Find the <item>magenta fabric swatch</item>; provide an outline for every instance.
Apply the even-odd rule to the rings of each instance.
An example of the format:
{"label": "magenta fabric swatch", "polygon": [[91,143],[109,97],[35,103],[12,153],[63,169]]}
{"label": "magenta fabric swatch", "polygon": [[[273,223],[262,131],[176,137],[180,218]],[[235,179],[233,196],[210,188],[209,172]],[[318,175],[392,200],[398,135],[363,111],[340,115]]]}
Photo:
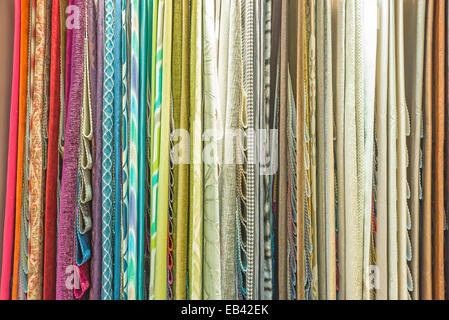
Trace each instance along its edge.
{"label": "magenta fabric swatch", "polygon": [[89,288],[90,287],[89,280],[89,263],[84,263],[84,264],[80,266],[76,266],[77,270],[78,268],[78,273],[77,273],[79,277],[79,281],[75,287],[74,290],[74,295],[76,299],[82,299]]}
{"label": "magenta fabric swatch", "polygon": [[[75,237],[76,198],[77,172],[79,148],[80,124],[81,109],[83,94],[84,45],[85,27],[85,23],[80,23],[78,29],[74,28],[67,35],[67,43],[71,43],[71,52],[68,51],[67,56],[68,65],[71,66],[68,100],[66,111],[66,117],[65,136],[61,191],[59,221],[58,238],[57,277],[56,286],[56,300],[70,300],[74,299],[73,289],[76,282],[77,272],[74,259]],[[68,5],[73,5],[79,8],[80,20],[85,16],[85,1],[81,0],[71,0]]]}
{"label": "magenta fabric swatch", "polygon": [[14,59],[13,64],[12,87],[11,99],[10,120],[9,140],[8,161],[5,207],[5,214],[3,240],[3,251],[1,280],[0,299],[5,300],[10,299],[10,288],[12,272],[14,236],[15,196],[17,168],[17,150],[18,128],[19,100],[19,85],[20,77],[19,73],[20,59],[20,16],[21,0],[15,0],[15,20],[14,43]]}

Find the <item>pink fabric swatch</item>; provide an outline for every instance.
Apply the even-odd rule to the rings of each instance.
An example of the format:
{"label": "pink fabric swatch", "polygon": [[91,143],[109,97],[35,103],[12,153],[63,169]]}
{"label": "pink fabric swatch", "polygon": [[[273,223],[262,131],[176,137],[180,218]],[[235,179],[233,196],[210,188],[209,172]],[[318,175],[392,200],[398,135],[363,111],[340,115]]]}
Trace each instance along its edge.
{"label": "pink fabric swatch", "polygon": [[17,167],[17,139],[18,133],[19,91],[20,39],[20,20],[21,0],[15,0],[15,20],[14,43],[14,56],[12,82],[11,107],[10,112],[10,120],[9,143],[8,159],[7,180],[5,206],[5,214],[3,240],[3,250],[0,298],[2,300],[8,300],[10,297],[10,286],[12,273],[14,233],[15,197]]}

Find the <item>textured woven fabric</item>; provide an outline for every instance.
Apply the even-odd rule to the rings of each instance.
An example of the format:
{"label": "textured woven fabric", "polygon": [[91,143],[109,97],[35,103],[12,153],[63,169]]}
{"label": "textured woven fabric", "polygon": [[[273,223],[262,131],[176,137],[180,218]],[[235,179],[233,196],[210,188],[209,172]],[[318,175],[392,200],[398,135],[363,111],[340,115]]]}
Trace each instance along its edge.
{"label": "textured woven fabric", "polygon": [[297,280],[296,291],[298,300],[305,300],[305,238],[305,215],[302,213],[305,212],[305,196],[306,198],[305,187],[306,176],[305,169],[306,164],[305,161],[305,119],[306,105],[305,74],[307,70],[306,66],[307,62],[305,53],[306,51],[306,1],[298,1],[297,12],[298,17],[297,26],[297,58],[296,62],[297,66],[296,85],[295,89],[297,102],[297,118],[293,120],[296,122],[296,172],[297,190],[296,194],[297,206],[297,232],[296,230],[297,238]]}
{"label": "textured woven fabric", "polygon": [[[234,266],[231,259],[223,252],[235,252],[235,241],[234,234],[235,223],[233,218],[233,214],[235,206],[235,179],[235,172],[231,166],[227,166],[224,160],[226,153],[226,136],[223,136],[221,147],[220,163],[222,164],[220,175],[220,195],[221,229],[222,249],[221,260],[222,280],[221,282],[223,299],[233,299],[235,296],[235,283]],[[218,52],[218,75],[220,84],[219,91],[220,104],[222,107],[222,116],[224,124],[224,129],[229,129],[228,112],[231,110],[227,103],[229,77],[233,75],[229,71],[232,66],[235,66],[234,55],[230,55],[231,48],[236,48],[229,45],[230,37],[236,34],[231,31],[231,8],[236,8],[232,1],[221,3],[220,14],[220,37]],[[226,186],[231,183],[229,190]]]}
{"label": "textured woven fabric", "polygon": [[114,3],[114,214],[113,218],[114,224],[113,275],[113,296],[114,300],[120,300],[121,268],[121,233],[122,223],[121,217],[122,183],[122,164],[121,160],[122,154],[121,146],[122,142],[121,139],[122,97],[122,72],[121,55],[122,51],[121,47],[122,15],[122,5],[121,0],[115,0]]}
{"label": "textured woven fabric", "polygon": [[[72,37],[72,54],[70,55],[72,68],[70,82],[70,91],[66,115],[67,114],[64,149],[64,165],[62,174],[61,203],[59,217],[57,266],[56,295],[56,299],[65,300],[73,299],[73,287],[67,284],[71,284],[69,275],[73,275],[74,255],[73,251],[74,245],[74,234],[76,198],[76,179],[77,175],[80,128],[80,122],[82,99],[82,87],[84,60],[84,37],[85,31],[83,26],[79,29],[73,29],[68,37]],[[80,0],[75,0],[72,4],[79,6],[81,17],[85,14],[85,2]]]}
{"label": "textured woven fabric", "polygon": [[[236,228],[235,221],[237,190],[237,185],[236,156],[234,151],[234,142],[232,136],[225,134],[223,145],[223,155],[221,179],[221,222],[222,252],[221,260],[222,262],[222,298],[226,300],[236,299],[236,267],[232,256],[228,256],[225,252],[236,252]],[[220,104],[224,106],[224,130],[237,129],[239,124],[239,109],[242,103],[241,88],[242,84],[241,37],[241,25],[240,0],[230,1],[229,11],[226,10],[226,6],[222,6],[223,11],[221,20],[224,24],[229,23],[229,42],[225,52],[221,50],[219,61],[223,58],[223,55],[228,55],[227,69],[224,73],[227,75],[226,84],[226,99]],[[229,19],[229,22],[224,21],[223,19]]]}
{"label": "textured woven fabric", "polygon": [[171,300],[175,299],[175,275],[176,271],[175,262],[175,252],[177,232],[176,233],[177,225],[178,199],[179,171],[180,166],[179,159],[179,153],[175,153],[175,149],[179,144],[180,140],[178,135],[180,126],[181,110],[182,70],[182,51],[183,29],[183,21],[182,17],[183,13],[183,5],[182,1],[175,1],[173,4],[172,57],[171,78],[172,94],[173,98],[172,109],[170,117],[171,118],[170,147],[170,165],[171,163],[170,171],[169,212],[169,223],[168,250],[167,264],[168,272],[167,278],[168,284],[168,299]]}
{"label": "textured woven fabric", "polygon": [[312,292],[314,297],[318,299],[318,284],[319,280],[318,271],[318,230],[317,225],[318,221],[317,216],[317,167],[318,163],[317,154],[317,115],[317,60],[317,28],[316,7],[317,5],[315,0],[311,0],[309,8],[310,20],[309,51],[308,67],[309,73],[309,104],[310,116],[309,114],[311,149],[310,153],[311,159],[311,211],[312,247],[312,273],[314,281],[312,283]]}
{"label": "textured woven fabric", "polygon": [[333,43],[333,53],[335,61],[333,65],[333,90],[335,106],[336,156],[336,182],[338,217],[338,232],[337,236],[338,240],[337,246],[338,258],[338,285],[339,289],[338,294],[338,299],[343,300],[346,296],[346,272],[345,268],[346,264],[345,219],[346,218],[345,185],[345,123],[345,88],[346,48],[346,0],[333,1],[333,24],[332,26],[335,31],[335,39]]}
{"label": "textured woven fabric", "polygon": [[28,293],[27,298],[33,300],[42,299],[43,262],[43,242],[44,222],[43,193],[44,169],[43,159],[44,149],[42,126],[43,119],[44,99],[45,46],[46,44],[46,1],[41,1],[36,1],[36,32],[35,65],[33,79],[33,97],[30,132],[30,187],[29,191],[30,195],[30,238],[29,261],[28,286]]}
{"label": "textured woven fabric", "polygon": [[243,34],[242,45],[243,74],[245,102],[246,122],[246,128],[248,132],[246,136],[247,159],[246,164],[246,185],[244,186],[246,211],[246,257],[247,261],[246,272],[246,292],[248,300],[252,300],[256,298],[255,271],[255,258],[256,253],[255,242],[255,226],[256,222],[255,209],[256,204],[255,173],[256,169],[255,162],[255,156],[257,151],[256,142],[256,138],[254,134],[256,110],[255,103],[256,99],[255,86],[255,61],[254,43],[256,39],[255,30],[255,16],[258,12],[254,1],[242,1]]}
{"label": "textured woven fabric", "polygon": [[397,173],[398,193],[398,275],[398,298],[401,300],[408,300],[409,296],[409,278],[410,272],[407,265],[410,248],[410,240],[408,234],[408,227],[410,224],[410,213],[407,202],[410,192],[409,186],[407,180],[407,170],[409,159],[406,140],[410,133],[410,123],[407,105],[406,106],[405,90],[404,67],[404,35],[403,12],[403,1],[397,1],[396,12],[396,19],[397,51],[397,59],[396,63],[397,73],[397,81],[398,135],[397,139],[398,155]]}
{"label": "textured woven fabric", "polygon": [[216,41],[214,31],[214,3],[206,0],[203,4],[203,47],[205,48],[204,55],[204,113],[203,117],[204,125],[204,130],[207,136],[204,148],[205,152],[204,167],[204,243],[203,272],[203,299],[210,300],[217,300],[221,299],[221,278],[220,255],[220,227],[219,204],[219,189],[218,176],[219,172],[218,161],[218,148],[216,138],[222,127],[221,114],[222,114],[221,107],[218,100],[218,84],[217,65],[216,61],[217,55]]}
{"label": "textured woven fabric", "polygon": [[312,131],[312,107],[315,103],[314,98],[314,60],[314,45],[312,40],[314,39],[314,21],[312,16],[314,12],[313,3],[306,2],[306,21],[305,58],[305,80],[306,96],[305,125],[304,135],[305,143],[305,156],[304,158],[306,175],[305,188],[305,193],[306,197],[304,215],[304,239],[305,259],[304,263],[305,271],[305,287],[304,298],[311,301],[316,295],[316,277],[313,266],[316,265],[316,260],[314,257],[316,254],[316,247],[313,239],[316,238],[314,230],[314,212],[315,204],[313,200],[314,191],[313,187],[315,183],[314,174],[315,173],[313,160],[314,150]]}
{"label": "textured woven fabric", "polygon": [[[388,126],[388,204],[388,234],[397,234],[398,230],[397,222],[398,218],[397,193],[397,159],[398,155],[397,150],[397,132],[398,128],[397,97],[397,90],[396,86],[389,86],[388,93],[388,108],[387,112]],[[398,300],[398,237],[388,237],[388,274],[389,284],[388,289],[389,299]],[[389,46],[388,61],[390,65],[395,65],[396,61],[395,32],[395,12],[396,14],[395,2],[391,2],[389,13]],[[396,68],[388,68],[388,83],[395,84],[397,77]]]}
{"label": "textured woven fabric", "polygon": [[237,171],[236,191],[237,195],[237,203],[235,216],[236,232],[236,256],[237,278],[237,295],[238,299],[247,299],[248,293],[248,280],[249,252],[252,248],[248,240],[249,228],[250,221],[248,219],[248,207],[247,202],[248,198],[247,189],[248,169],[249,163],[246,163],[245,159],[248,159],[249,154],[248,143],[249,138],[244,135],[243,131],[248,125],[248,112],[247,101],[254,100],[248,91],[248,75],[246,65],[248,48],[246,42],[247,31],[246,24],[246,3],[240,2],[241,9],[242,43],[242,55],[241,59],[242,63],[242,102],[238,108],[239,119],[238,126],[239,130],[237,134],[235,147],[236,151],[236,156],[235,160]]}
{"label": "textured woven fabric", "polygon": [[279,145],[279,187],[278,191],[279,199],[278,230],[279,234],[278,247],[278,264],[279,300],[287,300],[287,182],[288,176],[287,141],[287,111],[288,81],[288,60],[287,56],[288,52],[287,15],[288,4],[286,0],[283,0],[281,7],[281,21],[280,44],[280,110]]}
{"label": "textured woven fabric", "polygon": [[332,64],[331,41],[330,36],[331,24],[330,13],[331,9],[329,0],[319,0],[317,4],[316,14],[317,18],[317,47],[322,49],[317,51],[317,154],[318,158],[317,165],[317,208],[318,234],[318,248],[320,248],[318,255],[319,289],[319,298],[334,300],[336,293],[336,272],[334,263],[335,259],[335,223],[334,180],[333,131],[333,107],[331,82]]}
{"label": "textured woven fabric", "polygon": [[297,273],[298,268],[297,261],[297,248],[296,228],[298,220],[297,207],[298,207],[297,194],[297,186],[298,184],[296,179],[297,171],[297,164],[296,160],[297,148],[297,130],[296,123],[297,119],[296,112],[297,112],[293,88],[292,78],[289,70],[288,83],[287,116],[287,139],[288,173],[287,207],[287,229],[288,233],[287,242],[288,249],[287,254],[287,271],[288,269],[287,278],[287,294],[288,300],[297,300],[297,284],[298,286]]}
{"label": "textured woven fabric", "polygon": [[[174,287],[176,300],[182,300],[186,299],[186,282],[187,260],[188,243],[187,239],[188,229],[189,174],[188,158],[190,153],[189,150],[190,146],[187,137],[181,134],[179,144],[178,160],[180,164],[178,170],[175,219],[175,261],[174,259],[175,272]],[[189,64],[190,4],[190,0],[182,0],[182,42],[180,50],[182,56],[180,60],[181,68],[181,89],[180,104],[179,129],[188,132],[189,128],[189,97],[190,93],[189,86]],[[175,56],[177,51],[176,46],[173,46],[174,54],[173,60],[176,64]],[[175,28],[172,35],[176,36]],[[175,102],[175,93],[174,95],[174,104]],[[176,16],[174,21],[176,24]]]}
{"label": "textured woven fabric", "polygon": [[89,275],[89,262],[91,254],[90,232],[92,227],[91,212],[92,191],[91,178],[92,161],[91,148],[91,142],[93,137],[92,114],[90,89],[89,68],[88,16],[86,14],[84,18],[86,22],[85,36],[84,41],[84,58],[83,85],[80,130],[80,142],[78,158],[77,197],[75,228],[75,261],[79,278],[75,284],[74,290],[74,295],[76,299],[81,299],[84,295],[90,286]]}
{"label": "textured woven fabric", "polygon": [[[263,225],[264,219],[263,200],[263,183],[261,166],[263,171],[263,160],[261,165],[257,160],[259,155],[264,153],[264,149],[261,144],[263,139],[256,133],[254,140],[256,159],[254,166],[254,206],[255,210],[254,221],[254,236],[255,240],[254,245],[254,294],[256,299],[260,299],[263,292],[264,266],[263,262],[264,256],[264,234]],[[254,59],[255,63],[254,68],[255,72],[254,79],[254,86],[255,88],[254,101],[255,110],[254,115],[254,125],[256,132],[263,126],[263,118],[265,110],[264,105],[265,98],[264,83],[265,57],[264,53],[265,25],[265,1],[256,1],[255,4],[254,27]]]}
{"label": "textured woven fabric", "polygon": [[[269,191],[270,187],[271,172],[265,172],[259,196],[262,202],[261,207],[263,210],[263,223],[261,227],[263,231],[264,249],[262,257],[263,263],[263,289],[260,287],[260,294],[262,299],[271,299],[272,295],[272,262],[271,219],[270,200],[271,195]],[[264,99],[264,104],[262,110],[260,111],[261,123],[259,128],[262,130],[270,130],[270,116],[271,112],[270,103],[270,67],[271,45],[271,24],[272,4],[271,0],[267,0],[264,4],[264,37],[263,41],[264,59],[264,71],[263,69],[264,83],[263,91]],[[272,144],[271,135],[266,133],[264,139],[260,140],[261,150],[265,149],[264,156],[268,159],[267,163],[260,163],[260,171],[267,170],[274,164],[271,158],[271,142]]]}
{"label": "textured woven fabric", "polygon": [[385,79],[385,75],[388,71],[388,32],[389,10],[389,1],[384,0],[379,4],[379,12],[380,20],[378,36],[378,61],[376,73],[376,114],[375,137],[377,149],[377,156],[376,160],[377,166],[376,182],[377,180],[376,201],[377,224],[376,241],[376,251],[379,280],[378,287],[376,294],[376,299],[383,300],[388,299],[388,243],[387,245],[388,224],[388,133],[387,110],[388,106],[388,83]]}
{"label": "textured woven fabric", "polygon": [[[343,149],[344,155],[342,164],[344,175],[342,180],[338,180],[338,189],[343,191],[344,198],[342,210],[338,210],[339,226],[341,217],[345,224],[343,230],[339,230],[338,236],[347,244],[343,250],[344,268],[340,271],[344,274],[342,283],[344,298],[353,300],[362,298],[363,291],[362,287],[363,249],[363,197],[363,187],[364,179],[363,172],[364,168],[363,157],[364,140],[359,140],[360,132],[364,138],[364,118],[362,114],[365,106],[361,92],[363,85],[363,64],[361,46],[360,24],[361,11],[354,1],[347,1],[343,18],[346,20],[344,39],[343,69],[345,73],[345,81],[342,90],[343,96],[337,96],[336,104],[342,103],[343,113],[338,115],[343,118]],[[338,68],[337,73],[342,70]]]}
{"label": "textured woven fabric", "polygon": [[103,148],[102,152],[103,156],[102,167],[102,300],[110,300],[113,296],[113,269],[112,231],[113,223],[112,219],[114,210],[113,204],[114,198],[113,174],[114,162],[114,147],[113,143],[114,139],[113,131],[114,125],[113,119],[114,111],[114,33],[114,0],[107,0],[105,3],[105,33],[104,56],[104,80],[103,103],[103,120],[102,118],[103,133],[102,137],[103,141]]}
{"label": "textured woven fabric", "polygon": [[423,131],[423,89],[424,57],[425,15],[426,5],[425,1],[404,1],[404,14],[405,24],[413,27],[404,29],[405,42],[409,44],[405,47],[406,52],[411,52],[411,55],[405,55],[405,76],[407,104],[410,109],[410,129],[411,133],[408,139],[407,144],[410,154],[410,164],[408,168],[408,174],[411,192],[409,201],[409,205],[411,217],[411,230],[409,234],[411,241],[412,250],[409,264],[413,281],[413,287],[412,298],[419,301],[420,295],[419,284],[420,274],[419,270],[420,260],[420,220],[421,212],[420,203],[422,199],[422,181],[421,177],[422,163],[422,144],[421,140]]}
{"label": "textured woven fabric", "polygon": [[[365,127],[367,123],[365,121],[365,90],[364,85],[365,69],[363,51],[362,24],[362,5],[357,0],[354,4],[354,28],[354,62],[355,72],[354,76],[355,101],[356,149],[356,168],[357,172],[356,187],[356,209],[347,220],[353,226],[347,230],[353,243],[353,256],[348,259],[347,267],[351,268],[351,272],[346,275],[350,278],[348,289],[352,288],[348,293],[348,298],[354,300],[363,298],[363,251],[364,247],[363,230],[364,201],[365,167],[365,139],[366,131]],[[347,251],[350,252],[351,248]]]}
{"label": "textured woven fabric", "polygon": [[189,242],[189,299],[194,300],[198,300],[202,299],[202,282],[203,272],[202,268],[203,252],[203,190],[202,141],[203,123],[202,118],[203,106],[202,93],[203,89],[202,82],[203,67],[202,62],[202,10],[203,0],[192,0],[191,9],[191,41],[194,45],[191,45],[190,64],[190,205]]}
{"label": "textured woven fabric", "polygon": [[177,232],[178,193],[179,177],[179,167],[180,169],[179,154],[175,150],[179,144],[179,133],[181,113],[182,63],[182,42],[183,36],[182,1],[174,1],[173,6],[172,50],[171,82],[172,92],[172,102],[170,116],[170,147],[169,194],[168,228],[167,261],[167,300],[175,300],[175,275],[176,271],[175,262],[175,251]]}
{"label": "textured woven fabric", "polygon": [[32,103],[33,82],[34,66],[35,31],[35,19],[36,15],[35,8],[35,3],[31,3],[30,8],[30,23],[29,34],[30,44],[29,48],[28,69],[27,100],[26,128],[25,135],[25,145],[23,166],[24,178],[22,191],[21,220],[20,249],[20,260],[18,286],[18,300],[26,300],[28,269],[29,222],[29,197],[27,196],[29,188],[29,163],[30,141],[30,122]]}
{"label": "textured woven fabric", "polygon": [[364,110],[362,113],[364,124],[364,151],[363,158],[364,172],[362,188],[363,200],[361,198],[363,228],[363,272],[362,277],[363,295],[363,299],[368,300],[372,299],[372,286],[370,279],[372,267],[375,263],[374,259],[375,255],[373,235],[374,227],[373,221],[374,209],[373,185],[374,173],[374,144],[375,104],[375,87],[377,48],[377,20],[369,18],[372,12],[376,10],[378,3],[374,0],[361,2],[361,37],[363,78],[362,89],[364,93]]}

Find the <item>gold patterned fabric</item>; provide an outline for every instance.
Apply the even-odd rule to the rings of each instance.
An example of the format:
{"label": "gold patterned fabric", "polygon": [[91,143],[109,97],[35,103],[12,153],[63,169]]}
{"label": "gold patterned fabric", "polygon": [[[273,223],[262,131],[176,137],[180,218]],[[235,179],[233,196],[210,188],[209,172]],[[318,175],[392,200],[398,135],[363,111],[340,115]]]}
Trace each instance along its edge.
{"label": "gold patterned fabric", "polygon": [[43,126],[45,93],[44,89],[45,73],[45,57],[46,47],[47,1],[43,0],[37,0],[32,4],[35,5],[36,18],[35,31],[36,35],[35,39],[34,67],[33,82],[32,107],[30,131],[30,163],[29,168],[30,172],[29,185],[30,230],[29,251],[28,293],[27,297],[31,300],[38,300],[42,298],[43,264],[43,199],[44,177],[44,164],[43,156],[45,151]]}

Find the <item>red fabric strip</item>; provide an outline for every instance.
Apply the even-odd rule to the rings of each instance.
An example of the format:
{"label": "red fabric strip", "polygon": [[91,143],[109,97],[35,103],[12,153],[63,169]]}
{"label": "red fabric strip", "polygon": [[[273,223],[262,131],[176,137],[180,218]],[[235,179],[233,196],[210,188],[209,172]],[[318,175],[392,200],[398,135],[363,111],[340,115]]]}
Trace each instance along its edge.
{"label": "red fabric strip", "polygon": [[56,296],[56,246],[57,212],[57,190],[58,168],[58,145],[60,105],[60,39],[59,6],[59,0],[53,0],[52,7],[51,55],[50,86],[50,103],[49,116],[48,139],[48,157],[46,187],[45,229],[44,275],[43,292],[43,300],[54,300]]}

